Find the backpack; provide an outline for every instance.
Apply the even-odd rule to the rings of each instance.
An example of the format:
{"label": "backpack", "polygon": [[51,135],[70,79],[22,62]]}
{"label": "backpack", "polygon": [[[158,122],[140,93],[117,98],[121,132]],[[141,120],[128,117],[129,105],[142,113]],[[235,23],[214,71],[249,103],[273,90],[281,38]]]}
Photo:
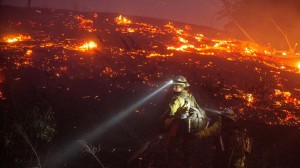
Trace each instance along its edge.
{"label": "backpack", "polygon": [[188,120],[188,129],[189,127],[188,132],[190,133],[194,133],[204,129],[206,127],[207,123],[206,116],[204,110],[195,108],[191,108],[189,111],[189,117],[187,118]]}
{"label": "backpack", "polygon": [[[192,95],[189,95],[184,98],[185,100],[185,102],[183,106],[187,106],[188,112],[189,114],[187,118],[185,119],[187,124],[187,129],[188,133],[194,133],[204,129],[206,127],[207,123],[205,111],[199,107],[199,106]],[[193,101],[194,106],[191,107],[191,102]]]}

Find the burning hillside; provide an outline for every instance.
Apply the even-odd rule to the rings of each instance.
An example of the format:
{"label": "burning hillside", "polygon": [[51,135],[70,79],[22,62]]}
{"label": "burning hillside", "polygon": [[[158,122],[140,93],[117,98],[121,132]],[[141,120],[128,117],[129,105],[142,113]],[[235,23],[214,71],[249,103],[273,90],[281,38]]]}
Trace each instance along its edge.
{"label": "burning hillside", "polygon": [[[127,85],[140,81],[150,89],[156,87],[159,81],[166,80],[177,74],[187,75],[194,83],[194,87],[201,90],[204,82],[219,90],[211,94],[225,103],[238,109],[241,116],[246,119],[250,117],[271,124],[298,125],[300,104],[299,96],[300,88],[299,83],[300,59],[299,52],[292,58],[286,57],[286,52],[260,46],[245,41],[222,39],[216,39],[207,37],[200,32],[196,35],[189,31],[194,28],[188,25],[178,26],[168,21],[163,25],[156,25],[132,20],[121,15],[112,18],[104,14],[92,13],[84,15],[72,12],[54,11],[58,14],[46,19],[46,14],[53,11],[36,10],[32,12],[33,18],[25,18],[31,15],[26,15],[22,18],[17,18],[5,12],[1,17],[3,28],[1,32],[2,43],[1,48],[1,84],[7,80],[22,80],[21,76],[11,77],[4,76],[7,72],[24,68],[33,68],[50,73],[52,78],[65,78],[74,79],[86,77],[91,78],[101,78],[106,79],[111,88],[127,89]],[[2,88],[1,93],[1,100],[7,96]],[[121,79],[122,83],[110,82],[114,79]],[[134,80],[127,79],[130,75]],[[214,77],[216,73],[220,78]],[[239,101],[237,106],[234,101]],[[147,69],[153,69],[152,73]],[[247,79],[239,77],[247,76]],[[42,90],[46,86],[40,86]]]}
{"label": "burning hillside", "polygon": [[[72,123],[62,129],[68,131],[76,129],[81,122],[94,121],[102,115],[109,115],[108,111],[116,111],[130,103],[145,93],[149,93],[176,75],[185,75],[191,84],[190,90],[194,93],[201,106],[214,109],[230,107],[236,111],[241,119],[272,125],[281,125],[299,127],[300,118],[300,54],[291,55],[287,52],[277,50],[269,46],[260,46],[250,42],[231,39],[226,39],[214,30],[202,29],[206,32],[194,32],[202,28],[169,21],[144,22],[143,18],[99,13],[82,13],[69,11],[36,9],[24,9],[1,7],[0,101],[4,106],[5,111],[22,114],[20,106],[29,109],[30,104],[34,104],[42,98],[51,103],[58,119],[61,123],[67,122]],[[163,109],[162,97],[148,102],[142,107],[135,110],[135,114],[145,116],[158,109]],[[167,88],[162,94],[170,92]]]}

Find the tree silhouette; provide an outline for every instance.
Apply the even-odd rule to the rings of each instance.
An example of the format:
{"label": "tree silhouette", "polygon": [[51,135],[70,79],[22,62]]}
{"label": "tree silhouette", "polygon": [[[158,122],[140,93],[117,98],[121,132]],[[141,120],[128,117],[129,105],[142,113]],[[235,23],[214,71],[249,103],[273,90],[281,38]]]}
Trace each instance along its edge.
{"label": "tree silhouette", "polygon": [[300,34],[297,32],[300,28],[300,20],[298,19],[300,16],[300,2],[293,0],[284,0],[286,1],[277,0],[221,0],[223,5],[219,13],[223,17],[230,19],[225,28],[230,32],[236,37],[242,38],[246,37],[250,41],[265,45],[271,45],[277,49],[284,50],[288,50],[291,52],[288,54],[295,54],[297,45],[300,41]]}

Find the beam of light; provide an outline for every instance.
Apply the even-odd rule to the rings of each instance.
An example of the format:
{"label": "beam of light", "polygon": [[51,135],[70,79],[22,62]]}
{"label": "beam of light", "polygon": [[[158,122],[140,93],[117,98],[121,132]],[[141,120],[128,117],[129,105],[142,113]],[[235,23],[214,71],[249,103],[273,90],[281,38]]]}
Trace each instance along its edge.
{"label": "beam of light", "polygon": [[[127,116],[133,111],[139,107],[165,88],[173,83],[173,81],[171,80],[148,95],[119,113],[115,116],[104,123],[99,125],[95,129],[84,135],[79,139],[88,140],[86,141],[92,140],[97,137],[104,133],[110,128],[116,124],[121,120]],[[76,139],[74,142],[72,142],[65,148],[61,151],[54,155],[52,159],[49,159],[51,165],[47,165],[50,166],[55,166],[73,155],[75,155],[82,147],[78,142]]]}
{"label": "beam of light", "polygon": [[89,140],[90,140],[100,135],[106,131],[107,129],[111,127],[117,123],[132,112],[133,111],[139,107],[162,90],[171,84],[171,82],[169,82],[167,83],[145,97],[143,98],[139,101],[131,106],[122,111],[116,116],[112,118],[103,124],[102,124],[90,133],[86,134],[84,139]]}
{"label": "beam of light", "polygon": [[206,108],[204,108],[204,110],[210,112],[215,113],[220,115],[222,113],[220,111],[212,109]]}

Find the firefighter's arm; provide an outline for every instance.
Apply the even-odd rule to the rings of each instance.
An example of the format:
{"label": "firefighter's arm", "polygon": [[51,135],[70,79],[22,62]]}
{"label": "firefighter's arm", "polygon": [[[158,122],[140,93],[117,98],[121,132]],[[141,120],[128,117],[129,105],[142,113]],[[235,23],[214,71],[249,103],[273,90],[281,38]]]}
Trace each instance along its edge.
{"label": "firefighter's arm", "polygon": [[180,102],[178,98],[179,97],[174,97],[169,105],[169,116],[165,119],[164,123],[166,128],[167,127],[170,126],[174,119],[175,115],[176,111],[177,113],[178,108],[180,108]]}
{"label": "firefighter's arm", "polygon": [[169,116],[174,116],[177,111],[181,106],[181,103],[178,97],[174,97],[169,105],[170,111]]}
{"label": "firefighter's arm", "polygon": [[195,135],[199,138],[205,138],[209,137],[214,136],[220,133],[221,127],[221,121],[217,121],[213,123],[212,126],[209,127],[203,130],[196,134],[198,135]]}

